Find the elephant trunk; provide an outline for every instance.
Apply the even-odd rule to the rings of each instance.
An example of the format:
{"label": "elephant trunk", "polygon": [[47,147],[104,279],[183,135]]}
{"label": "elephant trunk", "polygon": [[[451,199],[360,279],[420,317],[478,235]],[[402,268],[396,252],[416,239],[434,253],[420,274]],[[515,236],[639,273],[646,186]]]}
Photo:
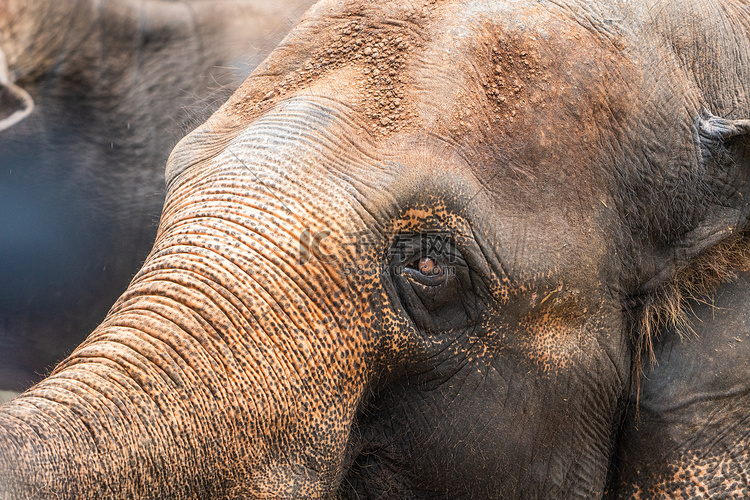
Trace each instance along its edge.
{"label": "elephant trunk", "polygon": [[[104,497],[171,498],[320,498],[327,497],[340,481],[354,413],[364,388],[372,346],[360,307],[367,298],[343,270],[355,258],[347,247],[336,243],[359,217],[341,189],[325,176],[311,177],[310,169],[317,169],[324,139],[290,135],[309,119],[294,113],[283,120],[250,127],[213,160],[182,175],[179,185],[170,189],[155,247],[143,267],[102,324],[51,375],[0,411],[0,486],[20,498],[52,496],[83,498]],[[330,235],[326,252],[308,247],[320,231]]]}

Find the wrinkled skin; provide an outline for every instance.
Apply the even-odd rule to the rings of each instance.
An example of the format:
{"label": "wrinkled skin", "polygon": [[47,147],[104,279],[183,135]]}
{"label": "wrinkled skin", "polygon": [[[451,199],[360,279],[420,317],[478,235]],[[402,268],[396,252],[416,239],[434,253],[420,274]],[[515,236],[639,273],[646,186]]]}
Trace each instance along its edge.
{"label": "wrinkled skin", "polygon": [[674,331],[667,332],[655,348],[657,364],[648,366],[641,383],[640,404],[630,409],[619,447],[615,488],[619,498],[746,498],[750,495],[749,458],[750,399],[750,273],[744,271],[736,282],[722,285],[711,298],[691,303],[689,307],[695,314],[692,324],[693,334],[681,337]]}
{"label": "wrinkled skin", "polygon": [[326,0],[313,7],[290,35],[215,115],[176,146],[166,166],[167,195],[155,246],[138,275],[91,336],[46,379],[0,411],[0,486],[19,497],[281,498],[598,498],[603,494],[640,340],[631,333],[643,304],[696,258],[747,226],[750,168],[738,143],[750,128],[748,41],[740,6],[731,2],[609,3],[398,1],[380,3]]}
{"label": "wrinkled skin", "polygon": [[260,0],[167,1],[0,0],[0,57],[0,389],[25,390],[73,350],[100,321],[140,267],[153,243],[163,202],[163,164],[177,140],[216,109],[287,32],[311,0],[290,0],[271,4]]}

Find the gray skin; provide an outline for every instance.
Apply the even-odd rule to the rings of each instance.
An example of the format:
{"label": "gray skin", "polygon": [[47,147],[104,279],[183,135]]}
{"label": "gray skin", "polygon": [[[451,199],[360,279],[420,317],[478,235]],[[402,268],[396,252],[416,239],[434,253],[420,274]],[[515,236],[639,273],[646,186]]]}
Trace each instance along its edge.
{"label": "gray skin", "polygon": [[605,491],[619,426],[629,394],[631,369],[644,341],[632,328],[700,254],[722,251],[724,241],[748,227],[750,176],[745,150],[736,145],[750,131],[750,42],[745,5],[728,1],[614,2],[324,1],[311,8],[297,27],[217,113],[175,147],[166,166],[167,195],[154,248],[139,273],[99,327],[49,377],[0,409],[0,488],[16,498],[600,498]]}
{"label": "gray skin", "polygon": [[0,0],[0,389],[21,390],[29,387],[74,349],[101,320],[140,267],[152,245],[163,200],[163,164],[177,140],[212,113],[280,41],[311,1],[297,0],[270,3],[259,0],[182,1]]}
{"label": "gray skin", "polygon": [[742,271],[736,281],[720,286],[715,293],[702,300],[694,300],[689,304],[692,332],[666,331],[655,346],[656,364],[647,364],[640,386],[639,404],[631,403],[618,449],[612,498],[733,498],[734,493],[740,498],[750,497],[750,455],[750,327],[750,272]]}

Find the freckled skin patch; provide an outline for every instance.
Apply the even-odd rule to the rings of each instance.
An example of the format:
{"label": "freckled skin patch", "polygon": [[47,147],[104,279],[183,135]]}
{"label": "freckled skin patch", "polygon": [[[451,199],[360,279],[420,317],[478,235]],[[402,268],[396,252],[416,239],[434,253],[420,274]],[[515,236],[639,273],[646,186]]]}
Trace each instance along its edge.
{"label": "freckled skin patch", "polygon": [[571,348],[585,350],[587,341],[582,330],[585,317],[575,303],[558,297],[562,292],[562,285],[559,290],[554,290],[540,299],[535,291],[532,295],[532,302],[540,301],[537,309],[528,314],[519,325],[528,336],[529,348],[530,353],[538,353],[535,357],[542,366],[544,371],[555,370],[565,367],[569,363],[574,362],[575,358],[567,349]]}
{"label": "freckled skin patch", "polygon": [[664,472],[654,483],[643,489],[636,483],[624,486],[618,492],[619,498],[656,499],[685,498],[746,498],[750,493],[750,479],[747,472],[747,467],[750,462],[750,456],[744,442],[722,455],[711,455],[710,453],[694,451],[684,455],[679,463],[671,463],[663,466]]}

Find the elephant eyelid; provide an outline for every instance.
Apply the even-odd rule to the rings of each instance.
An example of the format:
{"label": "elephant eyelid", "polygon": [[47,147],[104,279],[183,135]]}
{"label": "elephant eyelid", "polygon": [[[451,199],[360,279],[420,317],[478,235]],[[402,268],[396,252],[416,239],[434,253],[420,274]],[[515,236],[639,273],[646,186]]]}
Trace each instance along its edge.
{"label": "elephant eyelid", "polygon": [[431,259],[437,262],[441,262],[450,264],[455,259],[460,257],[457,252],[453,238],[449,233],[437,232],[430,232],[428,233],[405,233],[398,235],[392,244],[389,251],[389,257],[392,263],[403,266],[412,265],[416,267],[420,259]]}

